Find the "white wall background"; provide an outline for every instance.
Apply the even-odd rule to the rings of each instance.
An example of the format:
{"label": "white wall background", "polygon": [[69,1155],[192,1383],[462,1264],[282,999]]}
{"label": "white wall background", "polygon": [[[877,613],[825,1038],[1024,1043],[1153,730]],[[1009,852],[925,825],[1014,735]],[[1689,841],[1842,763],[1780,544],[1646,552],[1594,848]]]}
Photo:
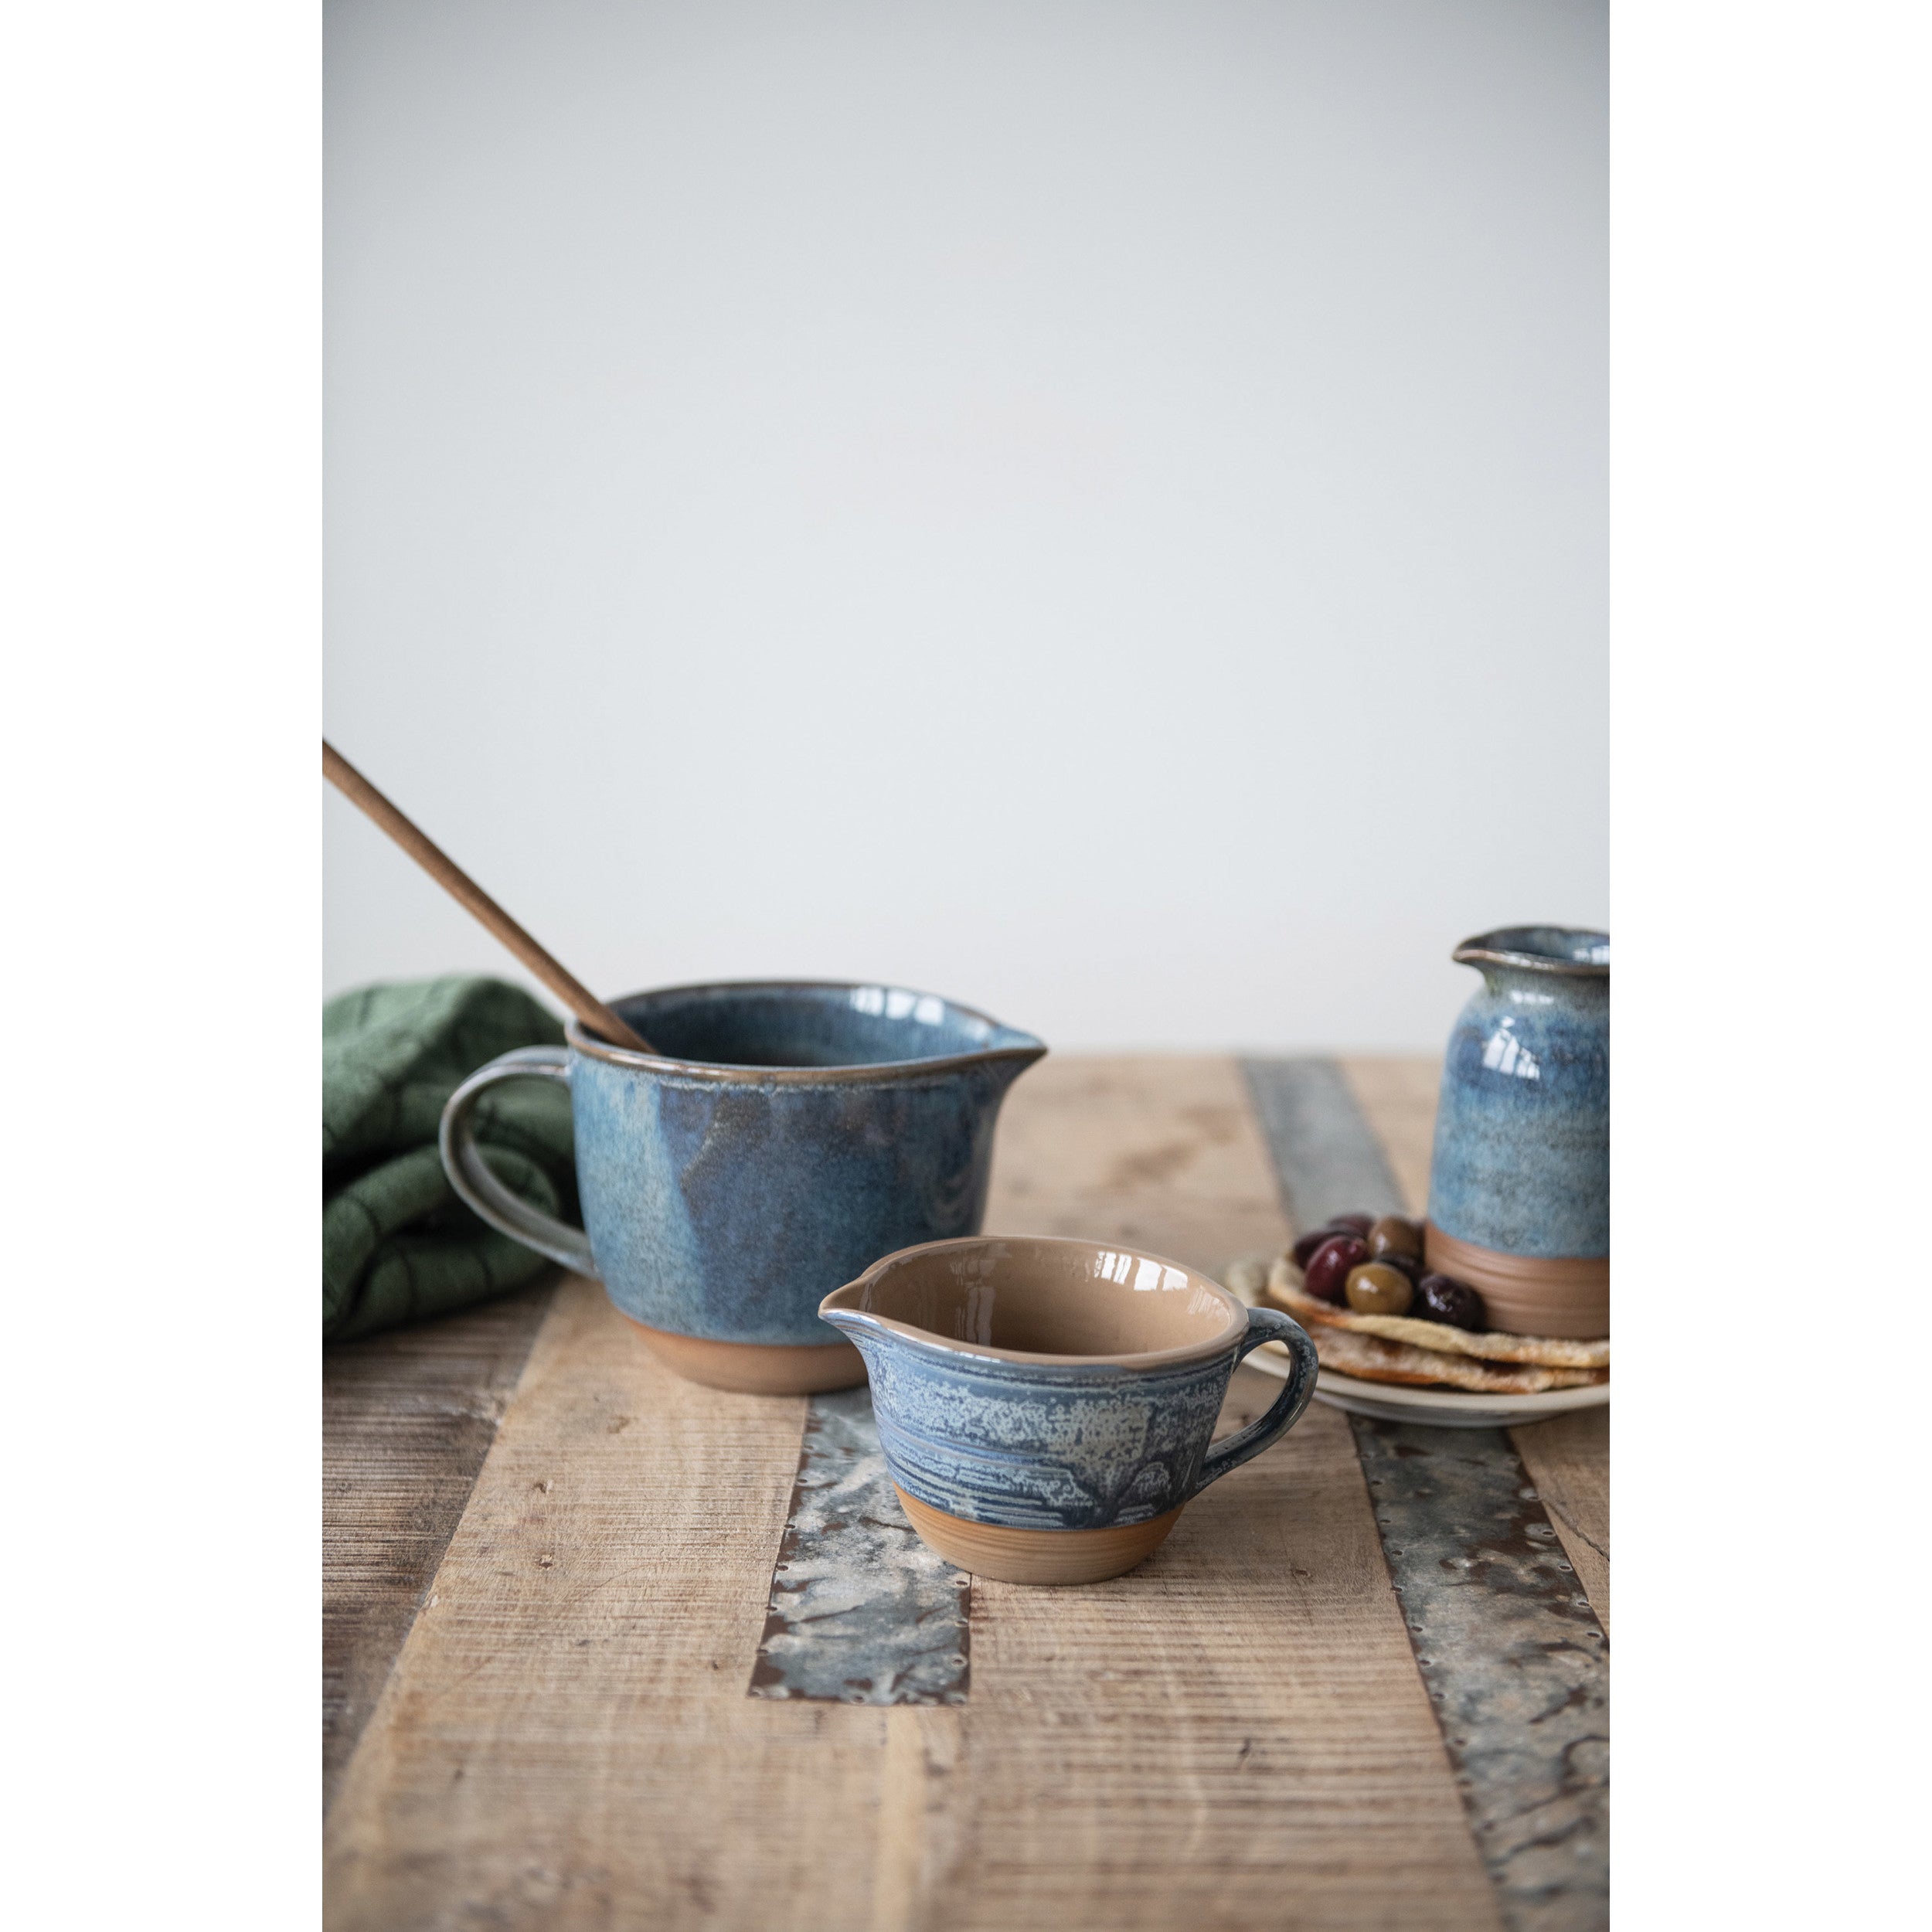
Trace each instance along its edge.
{"label": "white wall background", "polygon": [[[1065,1046],[1437,1048],[1470,983],[1448,949],[1488,923],[1607,920],[1605,17],[1600,0],[335,0],[328,10],[328,729],[335,743],[598,990],[762,975],[882,979],[948,992]],[[463,968],[519,974],[488,937],[332,793],[325,808],[327,987]]]}

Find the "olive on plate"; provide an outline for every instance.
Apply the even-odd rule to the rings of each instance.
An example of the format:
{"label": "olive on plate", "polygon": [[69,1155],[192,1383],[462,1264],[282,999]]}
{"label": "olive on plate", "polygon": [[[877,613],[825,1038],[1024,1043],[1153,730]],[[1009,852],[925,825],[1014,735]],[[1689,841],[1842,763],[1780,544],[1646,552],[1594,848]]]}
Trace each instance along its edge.
{"label": "olive on plate", "polygon": [[1370,1260],[1366,1243],[1353,1233],[1334,1234],[1314,1250],[1304,1267],[1304,1285],[1307,1294],[1338,1306],[1345,1304],[1346,1284],[1351,1271]]}
{"label": "olive on plate", "polygon": [[1290,1250],[1296,1265],[1305,1270],[1309,1257],[1325,1241],[1338,1235],[1347,1234],[1366,1240],[1370,1223],[1369,1217],[1363,1214],[1332,1217],[1298,1237]]}
{"label": "olive on plate", "polygon": [[1472,1332],[1482,1332],[1487,1328],[1486,1311],[1480,1292],[1469,1284],[1436,1272],[1425,1274],[1417,1285],[1413,1314],[1420,1318],[1435,1321]]}
{"label": "olive on plate", "polygon": [[1355,1267],[1347,1276],[1345,1285],[1347,1304],[1355,1313],[1400,1316],[1409,1310],[1415,1291],[1405,1274],[1382,1261],[1371,1260]]}
{"label": "olive on plate", "polygon": [[1420,1261],[1423,1250],[1423,1230],[1417,1222],[1400,1215],[1387,1215],[1375,1222],[1366,1236],[1372,1256],[1379,1260],[1398,1254]]}
{"label": "olive on plate", "polygon": [[1291,1253],[1296,1266],[1305,1270],[1314,1252],[1325,1242],[1340,1234],[1352,1233],[1353,1230],[1340,1228],[1332,1224],[1325,1223],[1298,1236],[1291,1246]]}

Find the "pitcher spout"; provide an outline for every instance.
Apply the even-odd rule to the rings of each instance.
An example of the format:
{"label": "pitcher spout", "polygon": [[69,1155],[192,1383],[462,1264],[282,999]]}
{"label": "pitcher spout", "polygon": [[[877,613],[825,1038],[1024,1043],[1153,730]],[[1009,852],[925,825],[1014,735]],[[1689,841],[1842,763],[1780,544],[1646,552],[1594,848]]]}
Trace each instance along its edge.
{"label": "pitcher spout", "polygon": [[831,1293],[821,1301],[818,1311],[821,1320],[843,1332],[855,1342],[880,1334],[883,1327],[876,1316],[865,1311],[862,1304],[866,1289],[876,1270],[868,1270],[866,1274]]}
{"label": "pitcher spout", "polygon": [[[1015,1034],[1011,1044],[990,1046],[969,1057],[968,1063],[980,1066],[996,1092],[1002,1094],[1026,1070],[1046,1056],[1049,1050],[1045,1043],[1029,1036]],[[1014,1029],[1001,1029],[1011,1033]]]}

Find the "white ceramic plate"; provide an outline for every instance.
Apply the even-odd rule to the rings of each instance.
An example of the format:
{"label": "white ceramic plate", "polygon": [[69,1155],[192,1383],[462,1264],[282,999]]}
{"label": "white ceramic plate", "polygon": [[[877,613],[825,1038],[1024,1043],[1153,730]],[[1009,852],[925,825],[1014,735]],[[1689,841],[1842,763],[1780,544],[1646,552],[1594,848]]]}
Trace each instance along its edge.
{"label": "white ceramic plate", "polygon": [[[1492,1394],[1372,1382],[1346,1376],[1325,1366],[1320,1371],[1315,1397],[1345,1410],[1379,1419],[1451,1427],[1490,1427],[1522,1425],[1573,1410],[1608,1405],[1609,1383],[1527,1394]],[[1290,1357],[1277,1345],[1268,1344],[1248,1355],[1244,1363],[1285,1381]]]}

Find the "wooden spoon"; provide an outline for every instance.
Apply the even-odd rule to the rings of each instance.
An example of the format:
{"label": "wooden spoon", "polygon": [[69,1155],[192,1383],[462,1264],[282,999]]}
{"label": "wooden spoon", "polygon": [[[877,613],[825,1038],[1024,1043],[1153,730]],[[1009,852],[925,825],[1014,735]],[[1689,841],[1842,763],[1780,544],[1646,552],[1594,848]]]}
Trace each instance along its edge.
{"label": "wooden spoon", "polygon": [[650,1054],[657,1050],[602,1003],[464,873],[403,814],[325,740],[322,746],[324,775],[389,835],[491,932],[589,1029],[612,1043]]}

